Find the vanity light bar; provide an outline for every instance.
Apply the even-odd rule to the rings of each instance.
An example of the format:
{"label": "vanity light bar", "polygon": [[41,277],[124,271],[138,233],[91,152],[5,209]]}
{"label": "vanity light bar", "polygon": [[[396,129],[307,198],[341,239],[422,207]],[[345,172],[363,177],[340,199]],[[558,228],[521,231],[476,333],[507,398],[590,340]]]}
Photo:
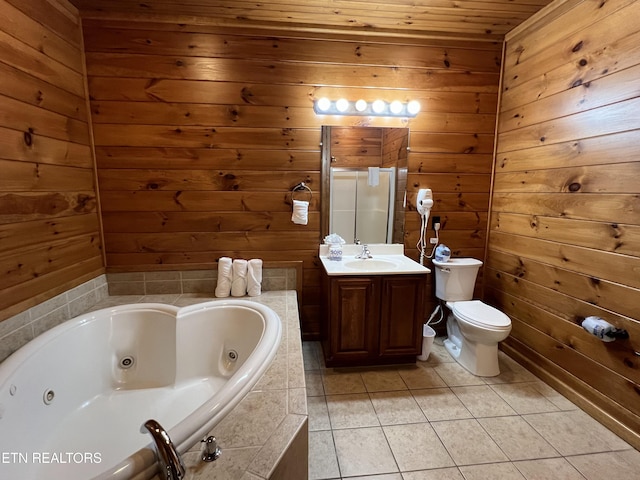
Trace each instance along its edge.
{"label": "vanity light bar", "polygon": [[398,101],[388,102],[377,100],[373,102],[367,102],[363,100],[351,101],[344,99],[333,101],[326,98],[321,98],[314,101],[314,113],[324,115],[348,115],[371,116],[404,117],[415,117],[420,110],[420,103],[414,100],[406,103]]}

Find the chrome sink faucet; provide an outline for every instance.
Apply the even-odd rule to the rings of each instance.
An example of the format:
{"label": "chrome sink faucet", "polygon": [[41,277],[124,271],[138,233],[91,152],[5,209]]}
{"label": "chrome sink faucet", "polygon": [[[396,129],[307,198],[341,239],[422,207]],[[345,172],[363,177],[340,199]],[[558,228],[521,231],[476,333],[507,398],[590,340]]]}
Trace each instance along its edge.
{"label": "chrome sink faucet", "polygon": [[177,480],[185,478],[186,470],[183,462],[169,436],[165,429],[155,420],[149,419],[144,425],[153,438],[157,451],[158,461],[162,469],[161,478],[168,480]]}
{"label": "chrome sink faucet", "polygon": [[355,257],[355,258],[360,259],[368,259],[373,258],[367,244],[363,244],[362,247],[362,252]]}

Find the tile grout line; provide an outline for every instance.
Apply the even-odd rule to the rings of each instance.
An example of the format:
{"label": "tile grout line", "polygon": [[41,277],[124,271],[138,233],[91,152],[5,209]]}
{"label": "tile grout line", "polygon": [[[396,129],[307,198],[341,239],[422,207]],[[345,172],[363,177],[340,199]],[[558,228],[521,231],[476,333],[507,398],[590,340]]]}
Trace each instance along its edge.
{"label": "tile grout line", "polygon": [[[480,386],[487,386],[491,392],[514,412],[513,414],[495,415],[480,415],[470,412],[471,418],[496,446],[498,450],[507,460],[502,461],[464,465],[458,465],[438,433],[433,427],[434,421],[430,420],[415,396],[415,391],[442,388],[435,386],[410,388],[409,384],[400,374],[398,369],[394,370],[402,380],[405,389],[371,390],[371,386],[367,387],[362,371],[356,372],[365,389],[369,401],[396,465],[398,474],[402,475],[396,454],[391,447],[385,426],[394,425],[427,424],[434,430],[439,441],[455,464],[455,468],[464,476],[459,467],[472,466],[507,464],[511,465],[523,478],[527,478],[524,471],[517,465],[525,462],[562,459],[580,478],[585,478],[581,472],[568,459],[574,457],[588,456],[593,454],[586,452],[582,454],[564,455],[546,438],[545,434],[531,424],[527,419],[527,415],[581,411],[578,407],[570,408],[561,405],[541,389],[538,383],[542,381],[536,377],[531,380],[523,380],[516,377],[520,372],[512,370],[514,381],[495,382],[491,383],[486,382],[470,385],[453,385],[454,381],[449,378],[449,382],[439,374],[434,367],[430,367],[437,377],[441,379],[448,391],[458,399],[464,408],[469,410],[458,394],[454,391],[453,387]],[[544,456],[512,460],[500,445],[498,441],[480,421],[484,418],[507,418],[516,417],[524,421],[550,448],[555,456]],[[380,418],[380,412],[375,406],[373,394],[385,392],[407,392],[410,396],[426,419],[426,422],[412,422],[384,425]],[[554,411],[546,411],[526,413],[518,413],[521,411],[504,396],[505,392],[500,392],[499,385],[523,385],[530,384],[540,398],[544,400],[554,407]],[[322,397],[327,409],[328,424],[332,433],[333,445],[337,457],[337,448],[335,443],[334,428],[328,406],[328,396],[324,382],[324,377],[337,374],[326,369],[319,368],[312,370],[320,377],[322,386]],[[609,447],[595,453],[612,453],[633,450],[632,448],[613,448]],[[322,365],[322,361],[318,359],[318,351],[315,347],[313,351],[317,364]],[[338,469],[342,478],[352,478],[342,476],[342,471],[338,461]],[[440,420],[440,422],[456,421],[452,418]],[[354,426],[339,430],[364,428]],[[331,395],[339,396],[348,394],[340,392]]]}

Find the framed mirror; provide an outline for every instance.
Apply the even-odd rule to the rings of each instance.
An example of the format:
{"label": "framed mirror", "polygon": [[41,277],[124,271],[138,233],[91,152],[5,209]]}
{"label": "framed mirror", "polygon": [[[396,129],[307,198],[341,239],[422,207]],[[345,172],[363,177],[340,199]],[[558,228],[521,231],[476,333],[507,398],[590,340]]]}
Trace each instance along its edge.
{"label": "framed mirror", "polygon": [[321,239],[330,233],[337,233],[348,243],[404,243],[404,217],[407,175],[407,158],[409,143],[409,130],[404,128],[322,126]]}

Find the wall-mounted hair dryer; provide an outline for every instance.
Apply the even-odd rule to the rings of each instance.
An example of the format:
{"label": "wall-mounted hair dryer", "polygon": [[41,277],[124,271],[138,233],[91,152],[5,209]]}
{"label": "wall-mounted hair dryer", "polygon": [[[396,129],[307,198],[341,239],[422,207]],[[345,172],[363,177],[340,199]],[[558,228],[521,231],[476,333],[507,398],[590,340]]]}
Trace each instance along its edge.
{"label": "wall-mounted hair dryer", "polygon": [[424,263],[425,252],[427,244],[425,236],[427,228],[430,211],[434,203],[431,189],[419,189],[416,200],[416,209],[421,217],[421,225],[420,236],[417,247],[420,252],[420,264]]}
{"label": "wall-mounted hair dryer", "polygon": [[416,202],[416,208],[419,214],[422,216],[426,215],[428,217],[430,210],[434,203],[431,189],[420,189],[418,192]]}

